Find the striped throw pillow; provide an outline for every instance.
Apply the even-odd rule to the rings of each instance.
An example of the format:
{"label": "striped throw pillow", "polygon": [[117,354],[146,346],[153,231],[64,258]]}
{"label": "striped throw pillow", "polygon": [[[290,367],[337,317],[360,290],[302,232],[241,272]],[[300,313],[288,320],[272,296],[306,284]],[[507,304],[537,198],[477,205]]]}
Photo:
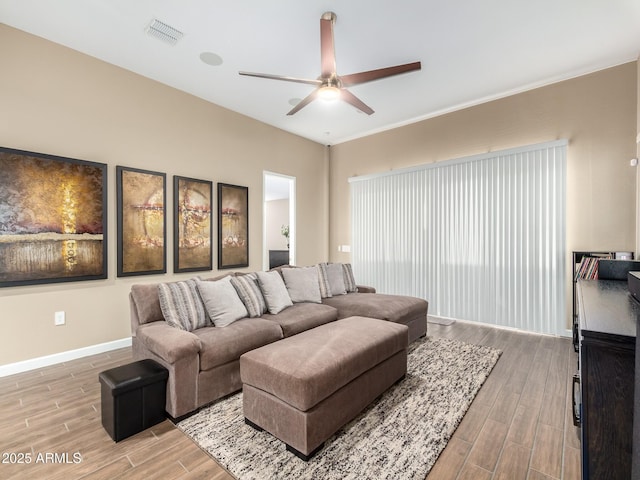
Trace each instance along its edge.
{"label": "striped throw pillow", "polygon": [[207,326],[207,317],[204,306],[197,289],[196,279],[189,279],[191,280],[168,283],[162,283],[158,285],[158,289],[160,305],[165,321],[174,327],[188,331],[192,331]]}
{"label": "striped throw pillow", "polygon": [[237,276],[231,278],[231,282],[245,306],[250,317],[258,317],[267,312],[267,306],[261,290],[257,282],[257,277],[253,274],[247,274],[245,275]]}
{"label": "striped throw pillow", "polygon": [[320,263],[316,265],[318,272],[318,276],[321,298],[327,298],[332,297],[331,287],[329,283],[329,278],[327,272],[327,263]]}
{"label": "striped throw pillow", "polygon": [[344,281],[347,292],[357,292],[357,287],[354,276],[351,264],[347,263],[348,264],[342,264],[343,271],[344,275]]}

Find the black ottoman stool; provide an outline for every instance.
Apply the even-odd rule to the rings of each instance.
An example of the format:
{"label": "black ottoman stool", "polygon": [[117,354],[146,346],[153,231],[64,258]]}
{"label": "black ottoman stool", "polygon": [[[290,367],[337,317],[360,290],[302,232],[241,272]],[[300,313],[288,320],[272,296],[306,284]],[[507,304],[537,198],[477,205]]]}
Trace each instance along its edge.
{"label": "black ottoman stool", "polygon": [[151,359],[145,359],[98,373],[101,386],[101,413],[103,426],[113,439],[117,442],[137,433],[158,423],[165,419],[166,386],[168,375],[167,369]]}

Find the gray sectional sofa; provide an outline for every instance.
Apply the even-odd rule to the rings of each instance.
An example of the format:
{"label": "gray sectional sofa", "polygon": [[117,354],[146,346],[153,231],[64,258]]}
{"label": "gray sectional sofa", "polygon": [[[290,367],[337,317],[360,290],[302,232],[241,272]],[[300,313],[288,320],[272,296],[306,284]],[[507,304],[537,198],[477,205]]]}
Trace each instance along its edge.
{"label": "gray sectional sofa", "polygon": [[[234,273],[210,279],[180,282],[132,285],[130,296],[132,342],[134,359],[152,358],[169,370],[166,407],[167,413],[175,419],[185,416],[210,403],[242,388],[239,359],[241,355],[262,346],[336,320],[352,316],[370,317],[404,324],[409,327],[409,343],[426,334],[428,302],[414,297],[377,294],[373,288],[356,286],[345,270],[344,286],[340,281],[339,272],[334,267],[329,277],[319,265],[294,272],[279,268],[276,272]],[[214,287],[229,290],[227,283],[233,284],[246,309],[229,323],[229,312],[225,310],[219,318],[219,307],[226,307],[219,297],[209,297],[207,292]],[[191,292],[192,302],[167,302],[170,288],[177,292]],[[313,268],[317,268],[320,296],[308,281]],[[281,298],[273,298],[266,281],[275,283]],[[189,320],[186,325],[177,324],[173,317],[176,312]],[[252,287],[251,292],[243,291],[242,285]],[[274,309],[269,308],[279,301],[285,302]],[[282,285],[287,289],[287,296],[282,297]],[[231,294],[229,303],[239,304]]]}

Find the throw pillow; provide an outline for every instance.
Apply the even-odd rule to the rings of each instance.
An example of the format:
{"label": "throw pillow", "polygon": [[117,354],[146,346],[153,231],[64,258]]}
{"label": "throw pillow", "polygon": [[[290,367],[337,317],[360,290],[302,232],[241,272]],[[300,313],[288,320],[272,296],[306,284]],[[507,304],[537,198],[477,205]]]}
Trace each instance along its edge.
{"label": "throw pillow", "polygon": [[354,276],[351,263],[342,264],[344,276],[344,280],[347,293],[348,292],[357,292],[357,287]]}
{"label": "throw pillow", "polygon": [[159,300],[158,288],[157,284],[134,284],[131,288],[130,296],[133,302],[134,307],[137,314],[138,324],[144,324],[164,320]]}
{"label": "throw pillow", "polygon": [[318,272],[318,276],[321,298],[327,298],[332,297],[331,288],[330,286],[326,268],[327,263],[321,263],[316,265]]}
{"label": "throw pillow", "polygon": [[342,264],[338,263],[326,264],[327,274],[332,295],[342,295],[347,293],[345,285],[343,269]]}
{"label": "throw pillow", "polygon": [[223,327],[229,325],[235,321],[248,316],[248,311],[231,282],[231,277],[227,276],[219,280],[213,281],[196,281],[197,287],[209,317],[216,327]]}
{"label": "throw pillow", "polygon": [[198,292],[195,279],[189,279],[191,280],[168,283],[162,283],[158,285],[159,299],[162,312],[165,319],[170,325],[183,330],[192,331],[207,326],[207,318],[202,301]]}
{"label": "throw pillow", "polygon": [[321,299],[318,269],[314,266],[310,267],[281,269],[287,291],[293,303],[309,302],[314,303],[321,303]]}
{"label": "throw pillow", "polygon": [[253,274],[248,274],[231,277],[231,283],[247,310],[250,318],[259,317],[267,311],[266,303],[263,295],[257,282],[257,277]]}
{"label": "throw pillow", "polygon": [[293,304],[285,286],[282,276],[276,271],[270,272],[257,272],[258,283],[265,299],[269,313],[276,314]]}

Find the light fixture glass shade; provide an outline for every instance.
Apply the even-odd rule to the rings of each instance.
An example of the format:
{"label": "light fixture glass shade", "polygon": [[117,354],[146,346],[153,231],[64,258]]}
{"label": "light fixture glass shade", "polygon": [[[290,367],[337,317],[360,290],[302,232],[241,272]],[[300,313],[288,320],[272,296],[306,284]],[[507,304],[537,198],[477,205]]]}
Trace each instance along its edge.
{"label": "light fixture glass shade", "polygon": [[334,86],[324,86],[319,89],[318,93],[318,97],[326,101],[333,101],[339,99],[340,95],[340,89]]}

